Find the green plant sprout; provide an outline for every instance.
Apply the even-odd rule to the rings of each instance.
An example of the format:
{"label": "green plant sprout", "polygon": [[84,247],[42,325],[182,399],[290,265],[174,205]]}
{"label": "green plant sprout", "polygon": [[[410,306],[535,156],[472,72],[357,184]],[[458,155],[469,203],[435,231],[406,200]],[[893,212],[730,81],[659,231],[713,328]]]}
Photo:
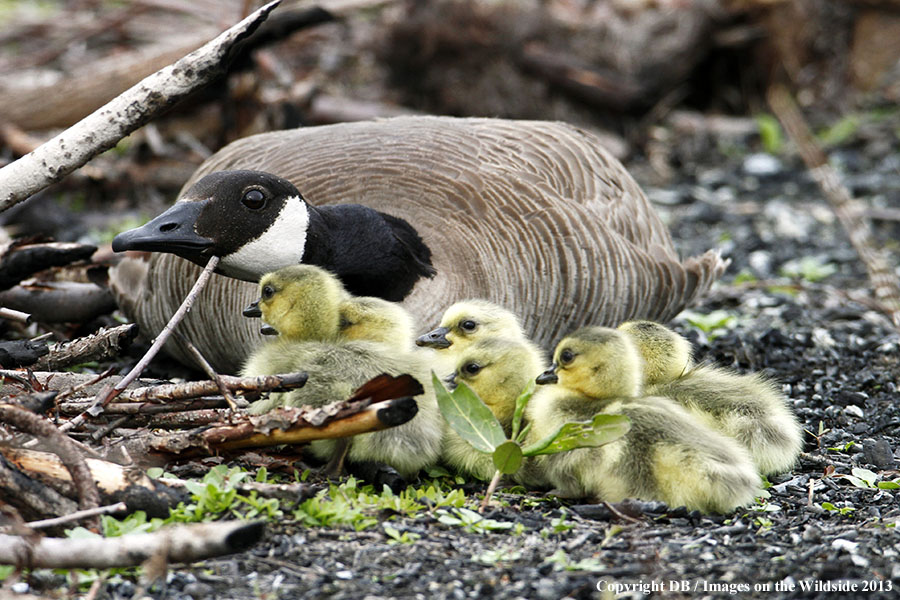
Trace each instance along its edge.
{"label": "green plant sprout", "polygon": [[851,470],[852,475],[837,475],[837,477],[845,479],[850,482],[853,486],[863,489],[876,489],[889,490],[900,489],[900,479],[889,481],[878,481],[881,476],[868,469],[856,467]]}
{"label": "green plant sprout", "polygon": [[780,269],[780,275],[794,279],[800,279],[811,283],[815,283],[821,281],[837,272],[837,266],[822,259],[817,257],[803,257],[803,258],[786,262]]}
{"label": "green plant sprout", "polygon": [[737,324],[738,320],[736,316],[729,312],[724,310],[715,310],[709,313],[705,314],[689,310],[685,310],[679,315],[683,318],[693,327],[703,332],[709,340],[713,340],[720,335],[726,330],[734,328]]}
{"label": "green plant sprout", "polygon": [[609,443],[625,435],[631,427],[630,419],[623,415],[598,414],[589,422],[565,423],[547,437],[528,445],[523,445],[530,426],[521,427],[525,407],[534,392],[534,380],[521,392],[516,401],[512,424],[511,437],[507,438],[502,426],[490,409],[466,383],[462,382],[451,392],[447,391],[440,379],[432,372],[433,385],[442,415],[456,433],[478,451],[491,455],[496,472],[485,494],[480,510],[486,507],[502,475],[516,473],[522,465],[524,458],[561,452],[583,447],[595,447]]}
{"label": "green plant sprout", "polygon": [[778,120],[773,116],[769,114],[759,114],[756,118],[757,126],[763,148],[769,154],[776,155],[780,153],[784,144],[782,130]]}

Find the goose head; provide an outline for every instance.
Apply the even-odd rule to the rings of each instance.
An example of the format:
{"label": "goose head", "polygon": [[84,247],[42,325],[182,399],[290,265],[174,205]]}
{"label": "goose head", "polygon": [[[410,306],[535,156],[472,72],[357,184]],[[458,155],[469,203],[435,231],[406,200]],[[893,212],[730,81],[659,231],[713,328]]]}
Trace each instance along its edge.
{"label": "goose head", "polygon": [[268,173],[253,171],[220,171],[208,175],[197,181],[176,204],[141,227],[121,233],[113,239],[113,251],[137,250],[170,252],[203,266],[212,254],[221,257],[219,271],[227,276],[255,282],[265,273],[302,262],[304,256],[310,222],[310,209],[300,193],[289,181]]}
{"label": "goose head", "polygon": [[517,398],[542,367],[540,358],[529,345],[516,340],[497,338],[490,338],[473,343],[461,354],[455,371],[447,378],[454,388],[461,381],[465,382],[491,410],[505,428],[511,423]]}
{"label": "goose head", "polygon": [[217,272],[233,278],[255,282],[264,274],[288,266],[302,263],[320,266],[336,274],[352,294],[380,296],[390,300],[402,300],[420,277],[432,277],[436,273],[431,264],[431,253],[414,228],[402,219],[359,205],[312,207],[290,181],[263,171],[237,170],[213,172],[199,179],[176,204],[141,227],[121,233],[113,239],[113,251],[140,250],[172,253],[203,266],[212,254],[221,257]]}
{"label": "goose head", "polygon": [[352,297],[341,303],[340,310],[340,337],[347,340],[365,340],[383,343],[404,351],[411,350],[415,327],[411,315],[398,304],[375,297]]}
{"label": "goose head", "polygon": [[440,326],[417,338],[415,344],[440,349],[448,348],[452,345],[455,351],[460,351],[473,342],[491,337],[505,337],[511,339],[524,339],[525,335],[518,318],[511,312],[492,302],[477,299],[458,302],[450,306],[443,315]]}
{"label": "goose head", "polygon": [[563,339],[555,349],[551,366],[535,380],[540,384],[557,384],[561,387],[595,399],[626,397],[634,397],[640,394],[643,374],[640,356],[630,339],[625,333],[614,329],[602,327],[587,327],[578,330]]}
{"label": "goose head", "polygon": [[340,306],[348,295],[336,277],[323,269],[310,265],[293,265],[263,276],[259,284],[259,298],[244,309],[243,314],[248,317],[260,317],[264,320],[263,333],[277,333],[284,339],[294,341],[319,340],[333,340],[339,335],[340,323]]}
{"label": "goose head", "polygon": [[680,335],[662,324],[650,321],[629,321],[620,325],[618,329],[628,335],[636,347],[643,361],[645,383],[649,385],[668,383],[680,377],[693,367],[691,343]]}

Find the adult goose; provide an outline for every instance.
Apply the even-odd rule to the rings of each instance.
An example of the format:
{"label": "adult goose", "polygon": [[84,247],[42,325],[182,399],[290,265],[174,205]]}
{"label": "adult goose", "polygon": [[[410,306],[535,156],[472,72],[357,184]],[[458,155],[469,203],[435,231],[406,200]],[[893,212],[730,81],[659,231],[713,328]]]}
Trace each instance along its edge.
{"label": "adult goose", "polygon": [[[632,318],[670,319],[709,287],[726,266],[716,251],[680,261],[669,234],[635,181],[592,133],[564,123],[473,118],[403,117],[258,134],[233,142],[206,160],[188,182],[174,207],[141,228],[119,235],[114,250],[150,250],[175,254],[153,254],[148,262],[123,261],[110,275],[122,307],[149,336],[158,333],[197,277],[198,267],[175,253],[204,264],[209,253],[221,254],[224,277],[213,277],[180,329],[219,371],[234,372],[260,339],[257,325],[241,317],[241,309],[254,298],[256,281],[263,273],[284,266],[285,260],[316,264],[335,272],[353,295],[374,295],[402,301],[422,325],[437,322],[446,306],[464,298],[486,298],[520,314],[526,333],[545,348],[564,333],[585,324],[616,324]],[[192,361],[176,339],[167,349],[178,358]]]}

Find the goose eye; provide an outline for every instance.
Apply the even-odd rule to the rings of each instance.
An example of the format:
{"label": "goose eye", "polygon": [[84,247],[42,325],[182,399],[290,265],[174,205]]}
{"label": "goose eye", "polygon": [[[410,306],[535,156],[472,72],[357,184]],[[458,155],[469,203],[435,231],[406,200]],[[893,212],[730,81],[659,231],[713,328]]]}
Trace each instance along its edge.
{"label": "goose eye", "polygon": [[265,285],[262,290],[262,295],[263,299],[269,299],[275,294],[275,290],[273,286],[269,285]]}
{"label": "goose eye", "polygon": [[478,363],[471,362],[464,365],[463,370],[469,375],[477,375],[480,371],[482,367]]}
{"label": "goose eye", "polygon": [[467,332],[471,332],[475,330],[477,326],[476,322],[472,320],[465,320],[460,323],[460,328]]}
{"label": "goose eye", "polygon": [[241,201],[243,205],[252,210],[260,210],[265,206],[266,202],[265,196],[259,189],[252,189],[245,192]]}
{"label": "goose eye", "polygon": [[570,363],[575,357],[575,353],[571,350],[567,348],[562,351],[559,356],[559,364],[564,365]]}

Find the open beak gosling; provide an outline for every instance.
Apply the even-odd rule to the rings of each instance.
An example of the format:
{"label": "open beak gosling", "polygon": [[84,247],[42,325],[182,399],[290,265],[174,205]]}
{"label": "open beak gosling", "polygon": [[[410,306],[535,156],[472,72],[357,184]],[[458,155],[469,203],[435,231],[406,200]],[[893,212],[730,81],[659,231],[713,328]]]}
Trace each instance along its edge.
{"label": "open beak gosling", "polygon": [[447,333],[449,333],[450,329],[446,327],[439,327],[431,331],[420,336],[416,340],[416,345],[422,347],[429,347],[441,349],[450,347],[452,344],[446,337]]}
{"label": "open beak gosling", "polygon": [[535,382],[540,385],[549,384],[554,384],[558,383],[558,377],[556,371],[558,367],[556,363],[552,363],[549,369],[542,373],[536,378]]}
{"label": "open beak gosling", "polygon": [[443,382],[448,390],[452,392],[452,391],[456,389],[457,385],[456,377],[457,373],[455,371],[443,378]]}
{"label": "open beak gosling", "polygon": [[259,307],[259,300],[253,302],[245,308],[242,312],[243,316],[251,318],[262,318],[262,313]]}

